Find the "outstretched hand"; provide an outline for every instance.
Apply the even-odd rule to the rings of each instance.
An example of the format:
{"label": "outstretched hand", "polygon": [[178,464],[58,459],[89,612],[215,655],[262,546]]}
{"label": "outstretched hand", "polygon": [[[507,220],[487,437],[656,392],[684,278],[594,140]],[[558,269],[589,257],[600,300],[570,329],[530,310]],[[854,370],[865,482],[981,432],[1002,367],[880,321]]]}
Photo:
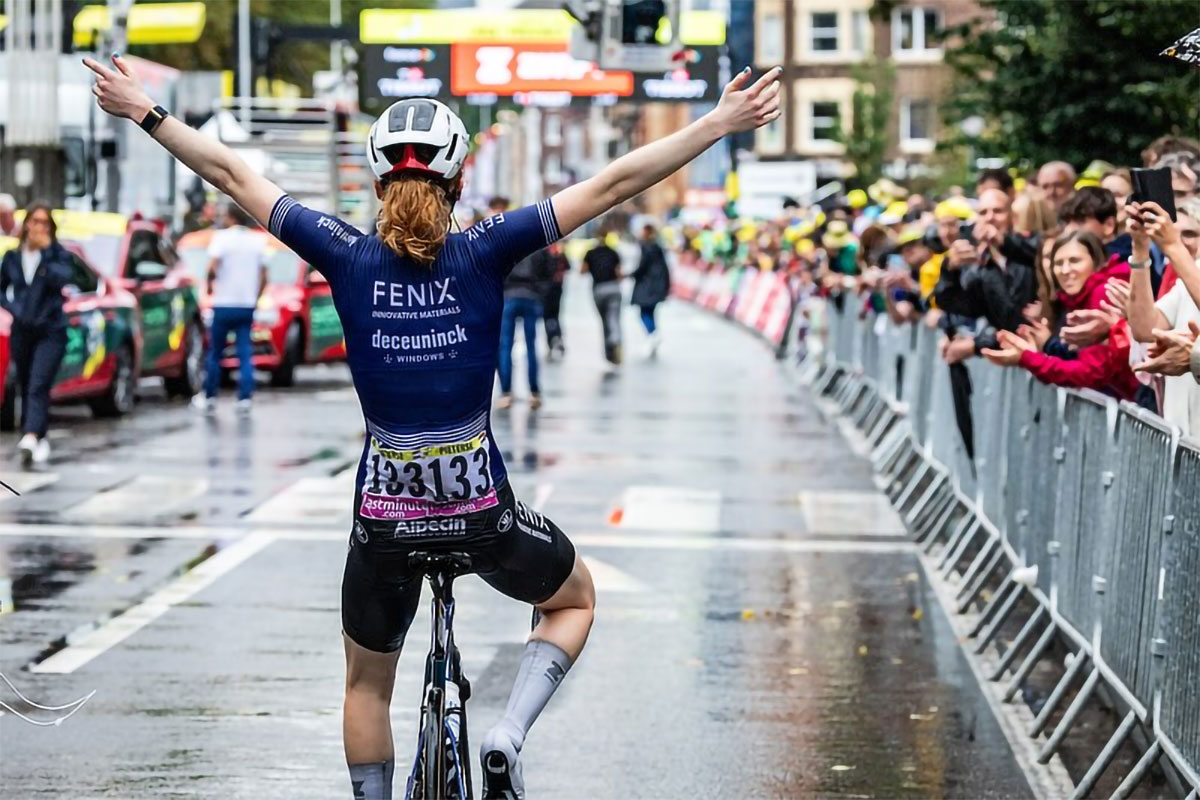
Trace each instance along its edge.
{"label": "outstretched hand", "polygon": [[751,74],[751,68],[747,67],[726,85],[716,109],[712,112],[721,127],[722,135],[754,130],[778,118],[781,114],[779,93],[780,89],[779,78],[783,69],[776,67],[768,71],[747,88]]}
{"label": "outstretched hand", "polygon": [[111,69],[90,58],[84,58],[83,63],[97,76],[92,92],[96,96],[99,107],[109,114],[130,119],[139,123],[153,107],[154,103],[144,91],[133,69],[115,52],[112,56],[112,63],[115,69]]}
{"label": "outstretched hand", "polygon": [[1190,369],[1190,357],[1200,333],[1200,327],[1194,322],[1189,322],[1189,331],[1169,331],[1158,329],[1153,330],[1154,341],[1150,346],[1147,360],[1134,366],[1134,371],[1169,376],[1178,376],[1187,374]]}

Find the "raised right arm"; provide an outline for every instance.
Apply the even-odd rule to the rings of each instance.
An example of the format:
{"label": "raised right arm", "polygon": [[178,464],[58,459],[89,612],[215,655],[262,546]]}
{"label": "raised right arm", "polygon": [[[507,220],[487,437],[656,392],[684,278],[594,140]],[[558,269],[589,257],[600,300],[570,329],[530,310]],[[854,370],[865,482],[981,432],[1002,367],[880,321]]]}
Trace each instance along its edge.
{"label": "raised right arm", "polygon": [[[153,138],[181,162],[219,190],[229,196],[265,227],[276,203],[283,194],[280,188],[253,170],[229,148],[197,131],[174,117],[168,117],[154,130]],[[83,63],[97,75],[93,91],[101,109],[112,115],[140,122],[155,104],[143,90],[134,72],[121,57],[115,54],[112,59],[115,71],[87,57]]]}
{"label": "raised right arm", "polygon": [[551,200],[560,231],[565,235],[663,180],[690,162],[726,135],[756,129],[780,117],[779,68],[772,68],[746,89],[750,74],[748,66],[726,86],[717,108],[682,129],[630,152],[614,161],[594,176],[558,192]]}

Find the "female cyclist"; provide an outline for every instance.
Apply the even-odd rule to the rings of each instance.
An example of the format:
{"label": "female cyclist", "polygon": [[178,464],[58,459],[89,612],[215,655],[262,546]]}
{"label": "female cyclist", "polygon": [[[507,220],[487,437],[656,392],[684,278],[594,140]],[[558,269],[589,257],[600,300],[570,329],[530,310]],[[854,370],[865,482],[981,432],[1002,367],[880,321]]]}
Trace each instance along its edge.
{"label": "female cyclist", "polygon": [[591,577],[566,536],[552,521],[515,500],[489,421],[500,328],[503,280],[516,262],[667,177],[727,134],[751,130],[779,117],[778,68],[751,84],[748,67],[727,86],[717,108],[682,130],[621,157],[595,176],[536,204],[488,217],[461,234],[449,234],[452,209],[460,193],[469,137],[460,119],[438,101],[411,98],[394,103],[371,127],[366,147],[381,205],[375,233],[368,236],[333,217],[301,206],[222,145],[171,117],[148,98],[129,66],[115,54],[111,68],[85,58],[97,79],[93,90],[103,111],[137,122],[175,157],[236,202],[327,278],[345,333],[348,360],[368,431],[356,480],[353,527],[342,587],[342,616],[347,665],[343,736],[355,797],[390,798],[393,755],[389,708],[398,655],[418,604],[421,579],[408,570],[407,552],[444,547],[479,554],[481,577],[500,592],[536,606],[541,619],[530,635],[504,719],[483,738],[484,797],[524,797],[519,755],[528,730],[585,644],[593,620],[594,592]]}

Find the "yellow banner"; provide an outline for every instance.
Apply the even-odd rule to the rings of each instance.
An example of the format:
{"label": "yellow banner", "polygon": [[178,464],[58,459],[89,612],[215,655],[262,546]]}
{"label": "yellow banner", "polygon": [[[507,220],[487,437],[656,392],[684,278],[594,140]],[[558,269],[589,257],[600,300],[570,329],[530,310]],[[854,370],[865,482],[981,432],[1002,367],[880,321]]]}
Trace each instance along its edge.
{"label": "yellow banner", "polygon": [[[360,15],[360,40],[368,44],[430,44],[485,43],[521,44],[538,43],[565,43],[570,40],[572,28],[579,23],[563,10],[534,9],[514,10],[448,9],[442,10],[364,9]],[[725,18],[721,13],[710,11],[684,11],[680,17],[681,41],[687,45],[718,45],[725,42]]]}
{"label": "yellow banner", "polygon": [[[193,43],[200,38],[206,23],[206,8],[204,2],[182,2],[178,3],[136,3],[130,10],[127,25],[129,44],[158,44]],[[93,46],[93,32],[105,33],[111,28],[108,8],[103,5],[87,5],[82,8],[73,21],[74,43],[77,48],[87,48]]]}

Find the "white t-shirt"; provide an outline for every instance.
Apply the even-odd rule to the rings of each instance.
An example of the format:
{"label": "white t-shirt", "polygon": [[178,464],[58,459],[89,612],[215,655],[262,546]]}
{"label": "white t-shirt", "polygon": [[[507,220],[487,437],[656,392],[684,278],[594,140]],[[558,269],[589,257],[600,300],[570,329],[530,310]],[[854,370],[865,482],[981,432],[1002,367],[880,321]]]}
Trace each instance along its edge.
{"label": "white t-shirt", "polygon": [[210,258],[218,259],[212,300],[215,307],[254,308],[257,304],[259,293],[261,268],[264,262],[268,241],[264,234],[238,225],[215,232],[212,237],[208,251]]}
{"label": "white t-shirt", "polygon": [[42,256],[42,250],[30,250],[21,248],[22,269],[26,285],[30,285],[39,266]]}
{"label": "white t-shirt", "polygon": [[[1163,418],[1181,428],[1185,435],[1200,436],[1200,385],[1189,373],[1181,376],[1170,376],[1165,378],[1163,397]],[[1156,304],[1156,308],[1163,314],[1174,331],[1189,331],[1189,322],[1200,323],[1200,311],[1189,295],[1182,281],[1178,281]]]}

